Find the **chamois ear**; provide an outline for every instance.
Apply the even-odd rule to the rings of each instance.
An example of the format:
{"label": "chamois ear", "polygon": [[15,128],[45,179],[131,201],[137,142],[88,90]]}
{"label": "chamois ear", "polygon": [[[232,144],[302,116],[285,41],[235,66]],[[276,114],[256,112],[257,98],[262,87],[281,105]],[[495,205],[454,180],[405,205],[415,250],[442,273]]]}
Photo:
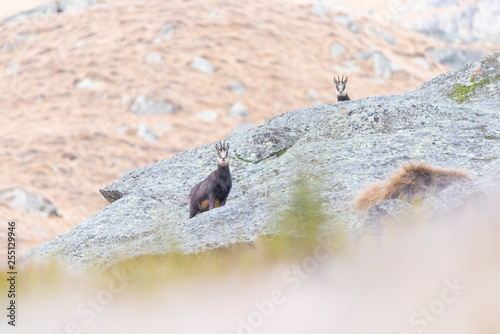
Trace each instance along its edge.
{"label": "chamois ear", "polygon": [[348,79],[347,75],[344,81],[344,84],[346,84],[348,80]]}
{"label": "chamois ear", "polygon": [[227,147],[228,152],[229,151],[229,147],[230,147],[228,142]]}
{"label": "chamois ear", "polygon": [[335,84],[338,84],[338,82],[336,78],[335,77],[334,75],[333,80]]}
{"label": "chamois ear", "polygon": [[220,147],[219,149],[217,142],[216,144],[215,147],[216,145],[216,150],[219,151],[220,151]]}

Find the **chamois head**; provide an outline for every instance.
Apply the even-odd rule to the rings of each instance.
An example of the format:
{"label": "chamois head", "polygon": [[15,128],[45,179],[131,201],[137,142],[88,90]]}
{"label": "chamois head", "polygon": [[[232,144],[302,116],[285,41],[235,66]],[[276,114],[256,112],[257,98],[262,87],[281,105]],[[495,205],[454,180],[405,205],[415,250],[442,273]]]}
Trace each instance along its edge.
{"label": "chamois head", "polygon": [[218,155],[218,164],[224,167],[225,166],[227,166],[229,162],[229,144],[226,145],[225,140],[222,144],[219,140],[219,144],[216,144],[216,147]]}
{"label": "chamois head", "polygon": [[343,75],[341,80],[339,76],[338,75],[336,79],[334,76],[333,80],[336,86],[336,92],[337,96],[345,96],[347,95],[346,90],[346,84],[348,80],[348,78],[346,75],[345,80]]}

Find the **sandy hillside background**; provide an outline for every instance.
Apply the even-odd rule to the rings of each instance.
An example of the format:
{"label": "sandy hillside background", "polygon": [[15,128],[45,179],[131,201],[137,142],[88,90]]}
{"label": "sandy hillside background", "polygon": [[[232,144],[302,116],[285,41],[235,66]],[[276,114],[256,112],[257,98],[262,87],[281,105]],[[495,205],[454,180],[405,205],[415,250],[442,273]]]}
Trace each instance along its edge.
{"label": "sandy hillside background", "polygon": [[[259,124],[284,112],[318,103],[335,102],[332,74],[349,74],[348,93],[354,99],[376,95],[405,93],[449,68],[432,61],[426,53],[427,48],[446,44],[398,26],[384,25],[364,17],[355,17],[355,24],[361,28],[357,34],[333,17],[346,14],[332,10],[323,15],[314,14],[306,1],[172,1],[104,0],[80,11],[56,14],[0,26],[0,74],[0,116],[2,121],[0,190],[18,188],[41,194],[56,206],[61,217],[45,217],[36,213],[28,213],[0,200],[0,216],[2,221],[16,220],[18,229],[18,246],[21,253],[66,231],[108,204],[97,190],[131,171],[199,145],[223,139],[242,124]],[[176,106],[180,109],[171,115],[140,116],[129,111],[134,99],[140,95]],[[376,77],[373,58],[365,59],[354,54],[366,50],[380,51],[399,68],[388,78]],[[45,1],[24,1],[13,5],[4,3],[0,7],[0,17],[5,17]],[[197,55],[209,59],[215,68],[213,75],[191,69],[190,64]],[[231,105],[240,102],[248,108],[248,116],[229,117]],[[140,127],[147,127],[156,135],[156,140],[148,141],[136,134]],[[487,52],[499,47],[494,44],[477,43],[471,47]],[[337,57],[331,57],[332,44],[344,45],[345,51]],[[232,91],[229,88],[235,80],[245,86],[244,93]],[[200,117],[199,112],[211,110],[212,119]],[[389,43],[383,33],[389,33],[398,43]],[[367,6],[366,1],[355,1],[356,6]]]}

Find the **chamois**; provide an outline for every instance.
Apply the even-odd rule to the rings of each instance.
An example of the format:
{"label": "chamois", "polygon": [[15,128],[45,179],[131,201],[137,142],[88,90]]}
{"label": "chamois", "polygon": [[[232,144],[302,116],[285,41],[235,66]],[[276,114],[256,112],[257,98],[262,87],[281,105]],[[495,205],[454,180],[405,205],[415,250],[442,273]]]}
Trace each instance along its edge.
{"label": "chamois", "polygon": [[333,77],[333,80],[336,86],[336,90],[337,98],[338,101],[345,101],[350,100],[350,98],[347,93],[346,90],[346,84],[348,80],[348,78],[346,75],[345,80],[343,75],[341,80],[339,76],[336,77],[338,78]]}
{"label": "chamois", "polygon": [[367,186],[363,191],[353,202],[353,206],[361,212],[365,213],[374,205],[381,200],[394,199],[398,199],[409,202],[420,200],[447,187],[455,182],[465,180],[470,177],[466,171],[458,169],[445,169],[433,166],[425,163],[407,162],[387,180],[381,181]]}
{"label": "chamois", "polygon": [[227,198],[232,186],[229,164],[229,144],[221,143],[219,140],[219,145],[216,144],[216,148],[218,156],[218,163],[217,170],[214,171],[203,180],[192,188],[189,195],[190,211],[190,219],[200,212],[206,211],[225,205]]}

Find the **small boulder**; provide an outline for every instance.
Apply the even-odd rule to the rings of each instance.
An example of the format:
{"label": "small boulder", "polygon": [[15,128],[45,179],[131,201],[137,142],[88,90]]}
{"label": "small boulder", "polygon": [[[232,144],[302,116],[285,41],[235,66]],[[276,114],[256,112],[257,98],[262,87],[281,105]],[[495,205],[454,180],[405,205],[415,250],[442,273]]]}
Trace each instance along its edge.
{"label": "small boulder", "polygon": [[49,3],[41,5],[33,9],[23,11],[19,13],[4,20],[3,22],[21,22],[25,21],[29,18],[39,17],[43,17],[47,15],[57,13],[59,8],[55,2],[49,2]]}
{"label": "small boulder", "polygon": [[163,38],[170,38],[174,33],[177,28],[174,24],[170,23],[166,24],[158,31],[165,37]]}
{"label": "small boulder", "polygon": [[232,82],[229,88],[229,90],[236,93],[241,95],[245,93],[246,91],[246,87],[241,82],[235,81],[233,82]]}
{"label": "small boulder", "polygon": [[145,56],[144,62],[148,64],[159,65],[159,64],[163,64],[164,61],[162,55],[158,52],[151,52]]}
{"label": "small boulder", "polygon": [[205,58],[196,55],[190,65],[190,67],[198,71],[209,74],[213,74],[215,70],[215,69],[211,61]]}
{"label": "small boulder", "polygon": [[238,102],[231,106],[229,116],[232,117],[245,117],[249,115],[247,107],[243,104]]}
{"label": "small boulder", "polygon": [[143,95],[138,95],[135,99],[130,107],[130,111],[138,115],[159,115],[172,114],[181,108],[180,107],[167,102],[157,102],[152,100],[148,97]]}
{"label": "small boulder", "polygon": [[76,88],[79,89],[87,89],[91,90],[93,89],[97,89],[101,88],[104,84],[103,82],[99,81],[95,81],[89,78],[84,78],[84,79],[80,81],[76,84]]}
{"label": "small boulder", "polygon": [[93,5],[98,1],[96,0],[59,0],[58,3],[58,11],[61,12],[68,12],[80,10],[88,6]]}
{"label": "small boulder", "polygon": [[205,121],[210,122],[214,121],[218,119],[218,114],[215,112],[211,110],[203,110],[194,116]]}
{"label": "small boulder", "polygon": [[356,23],[351,17],[343,15],[333,17],[334,21],[343,25],[346,26],[349,31],[356,34],[359,33],[359,29]]}
{"label": "small boulder", "polygon": [[430,69],[430,66],[426,59],[422,57],[416,57],[414,60],[417,65],[427,70]]}
{"label": "small boulder", "polygon": [[322,1],[320,1],[316,0],[312,6],[311,7],[311,12],[315,14],[320,16],[324,16],[329,13],[330,9],[330,8],[323,4]]}
{"label": "small boulder", "polygon": [[154,131],[149,128],[145,123],[140,123],[138,127],[137,134],[140,137],[146,141],[152,143],[156,142],[158,140],[158,136],[154,133]]}
{"label": "small boulder", "polygon": [[40,214],[45,217],[57,216],[61,216],[58,211],[56,207],[50,201],[39,194],[29,192],[19,188],[12,189],[6,190],[0,192],[0,201],[4,201],[16,208],[21,209],[27,212]]}
{"label": "small boulder", "polygon": [[343,46],[339,44],[333,44],[330,49],[331,56],[334,58],[335,58],[341,55],[345,52],[346,48]]}

